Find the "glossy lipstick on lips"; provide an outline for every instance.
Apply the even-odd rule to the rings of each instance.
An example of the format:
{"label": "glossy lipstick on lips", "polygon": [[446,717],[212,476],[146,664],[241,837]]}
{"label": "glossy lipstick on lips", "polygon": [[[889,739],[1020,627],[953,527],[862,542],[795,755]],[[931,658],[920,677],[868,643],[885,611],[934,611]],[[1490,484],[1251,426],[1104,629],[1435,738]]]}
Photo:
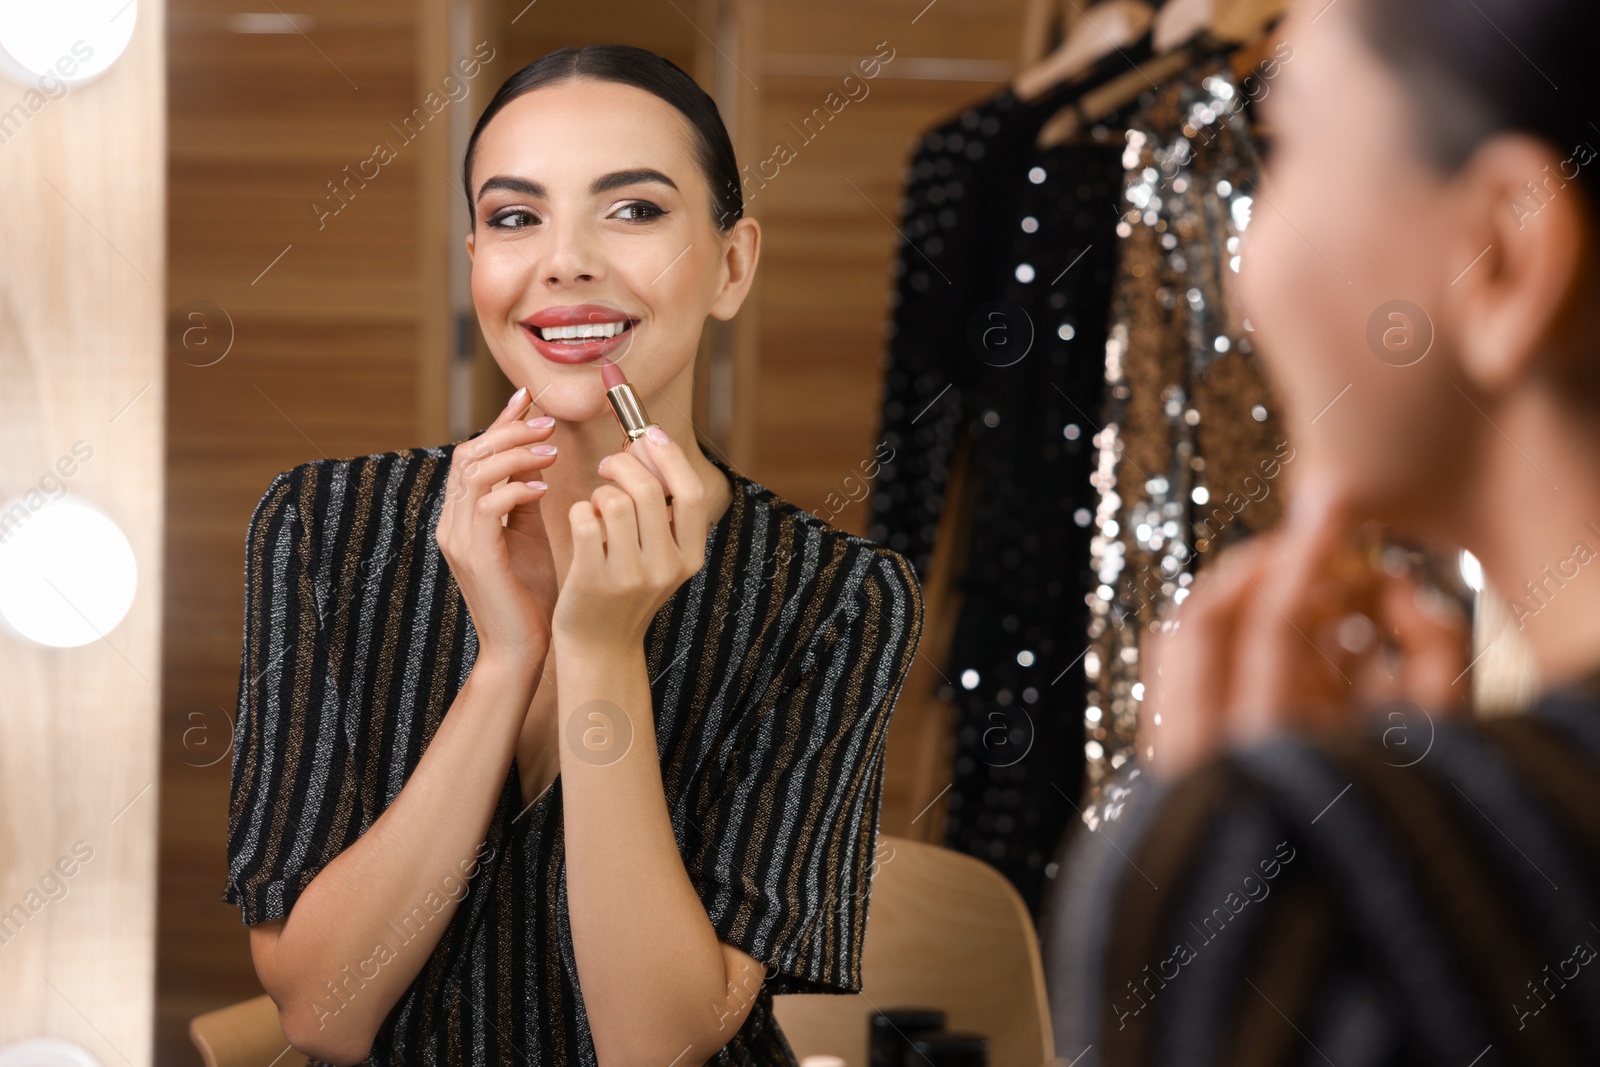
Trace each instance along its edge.
{"label": "glossy lipstick on lips", "polygon": [[630,334],[637,321],[615,308],[597,304],[579,304],[544,309],[518,322],[539,354],[550,361],[569,365],[587,363],[607,357],[632,340]]}

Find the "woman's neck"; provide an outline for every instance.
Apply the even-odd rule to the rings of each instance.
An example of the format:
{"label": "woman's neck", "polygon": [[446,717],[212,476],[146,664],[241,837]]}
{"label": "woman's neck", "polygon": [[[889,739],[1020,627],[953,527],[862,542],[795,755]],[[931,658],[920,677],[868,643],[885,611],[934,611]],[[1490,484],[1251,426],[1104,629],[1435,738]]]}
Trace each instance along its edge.
{"label": "woman's neck", "polygon": [[1545,688],[1562,685],[1600,669],[1600,434],[1563,404],[1532,398],[1491,411],[1494,430],[1485,427],[1484,463],[1475,473],[1459,539],[1480,559],[1491,589],[1509,603],[1513,626],[1529,642]]}

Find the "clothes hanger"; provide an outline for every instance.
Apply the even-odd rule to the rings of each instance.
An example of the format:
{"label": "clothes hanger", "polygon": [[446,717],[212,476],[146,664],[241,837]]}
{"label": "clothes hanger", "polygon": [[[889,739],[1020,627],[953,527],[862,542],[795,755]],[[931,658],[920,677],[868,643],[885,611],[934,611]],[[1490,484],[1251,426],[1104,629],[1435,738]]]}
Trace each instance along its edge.
{"label": "clothes hanger", "polygon": [[1171,78],[1206,54],[1222,50],[1235,51],[1266,40],[1274,23],[1287,9],[1287,0],[1169,0],[1157,15],[1152,28],[1154,58],[1091,91],[1065,107],[1044,124],[1036,140],[1036,148],[1043,149],[1059,145],[1133,101],[1148,88]]}
{"label": "clothes hanger", "polygon": [[1062,108],[1041,127],[1035,142],[1036,149],[1046,149],[1064,143],[1126,105],[1154,85],[1159,85],[1189,67],[1198,57],[1198,53],[1187,47],[1153,58],[1096,87]]}
{"label": "clothes hanger", "polygon": [[1162,8],[1155,21],[1153,47],[1158,55],[1166,53],[1206,35],[1219,44],[1240,44],[1258,39],[1287,9],[1287,0],[1170,0]]}
{"label": "clothes hanger", "polygon": [[1153,49],[1159,55],[1171,52],[1186,43],[1199,37],[1211,25],[1213,10],[1219,0],[1168,0],[1157,15],[1153,29]]}
{"label": "clothes hanger", "polygon": [[1059,85],[1085,75],[1101,59],[1114,51],[1131,47],[1145,36],[1154,20],[1154,10],[1141,0],[1104,0],[1088,10],[1055,50],[1039,62],[1025,69],[1013,80],[1012,91],[1022,101],[1033,101]]}
{"label": "clothes hanger", "polygon": [[1028,70],[1040,62],[1055,48],[1081,23],[1086,12],[1075,0],[1028,0],[1024,13],[1024,22],[1021,48],[1016,69],[1020,71]]}

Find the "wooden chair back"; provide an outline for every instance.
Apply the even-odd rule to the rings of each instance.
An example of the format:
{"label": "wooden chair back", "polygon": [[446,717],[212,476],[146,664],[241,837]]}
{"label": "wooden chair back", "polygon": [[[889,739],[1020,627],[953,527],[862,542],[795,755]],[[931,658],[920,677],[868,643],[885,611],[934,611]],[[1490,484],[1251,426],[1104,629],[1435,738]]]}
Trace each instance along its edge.
{"label": "wooden chair back", "polygon": [[797,1056],[828,1054],[841,1056],[849,1067],[866,1067],[869,1018],[873,1012],[901,1007],[938,1008],[948,1013],[947,1029],[988,1035],[990,1067],[1039,1067],[1055,1057],[1042,963],[1034,927],[1024,903],[1009,881],[992,867],[962,853],[903,838],[881,836],[878,867],[872,882],[862,966],[862,993],[854,995],[786,995],[774,997],[776,1016]]}

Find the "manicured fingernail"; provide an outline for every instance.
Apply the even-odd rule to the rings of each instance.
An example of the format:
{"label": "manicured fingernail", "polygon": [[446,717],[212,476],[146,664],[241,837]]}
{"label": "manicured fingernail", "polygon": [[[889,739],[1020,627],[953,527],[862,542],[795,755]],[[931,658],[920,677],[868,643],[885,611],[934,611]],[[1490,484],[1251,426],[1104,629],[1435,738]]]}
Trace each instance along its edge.
{"label": "manicured fingernail", "polygon": [[607,461],[611,456],[608,455],[603,457],[599,462],[597,469],[603,469]]}
{"label": "manicured fingernail", "polygon": [[649,426],[646,431],[646,435],[654,444],[666,444],[670,442],[669,436],[658,426]]}
{"label": "manicured fingernail", "polygon": [[555,424],[555,420],[552,416],[543,415],[527,421],[527,425],[533,428],[549,428]]}
{"label": "manicured fingernail", "polygon": [[518,388],[512,395],[507,403],[508,409],[515,406],[527,395],[527,388],[524,386]]}
{"label": "manicured fingernail", "polygon": [[540,445],[530,446],[530,451],[537,455],[556,455],[558,450],[557,446],[549,444],[538,444]]}
{"label": "manicured fingernail", "polygon": [[529,481],[524,484],[533,489],[540,491],[547,489],[548,487],[547,483],[540,481]]}

